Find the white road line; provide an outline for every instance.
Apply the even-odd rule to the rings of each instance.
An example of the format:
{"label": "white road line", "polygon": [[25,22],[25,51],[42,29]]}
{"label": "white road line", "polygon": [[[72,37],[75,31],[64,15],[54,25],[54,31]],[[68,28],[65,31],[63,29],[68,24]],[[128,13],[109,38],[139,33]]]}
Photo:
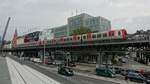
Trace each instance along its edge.
{"label": "white road line", "polygon": [[[60,84],[60,83],[49,77],[31,68],[25,65],[21,65],[21,64],[7,57],[6,59],[7,61],[10,74],[11,78],[12,84],[26,84],[23,82],[23,78],[26,83],[27,84]],[[22,75],[22,79],[21,77]]]}

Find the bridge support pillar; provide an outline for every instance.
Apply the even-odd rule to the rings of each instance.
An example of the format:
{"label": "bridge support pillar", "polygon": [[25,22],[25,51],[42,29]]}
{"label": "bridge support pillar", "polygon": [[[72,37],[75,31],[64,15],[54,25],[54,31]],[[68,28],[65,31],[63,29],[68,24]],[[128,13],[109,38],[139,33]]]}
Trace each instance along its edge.
{"label": "bridge support pillar", "polygon": [[100,68],[101,67],[103,63],[103,59],[104,53],[103,52],[99,52],[98,55],[97,59],[96,68]]}
{"label": "bridge support pillar", "polygon": [[70,66],[69,65],[71,61],[71,56],[70,52],[66,52],[65,55],[66,60],[65,60],[66,62],[66,66]]}
{"label": "bridge support pillar", "polygon": [[39,52],[38,50],[38,56],[42,62],[43,63],[47,64],[49,59],[50,53],[47,51],[40,50]]}
{"label": "bridge support pillar", "polygon": [[55,60],[55,55],[53,51],[50,52],[50,57],[52,61]]}

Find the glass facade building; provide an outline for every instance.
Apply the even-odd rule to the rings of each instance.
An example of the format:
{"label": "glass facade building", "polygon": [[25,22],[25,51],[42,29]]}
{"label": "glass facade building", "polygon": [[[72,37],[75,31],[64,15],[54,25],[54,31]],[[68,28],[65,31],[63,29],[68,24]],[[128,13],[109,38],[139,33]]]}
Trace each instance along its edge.
{"label": "glass facade building", "polygon": [[101,16],[96,17],[89,15],[85,13],[82,13],[82,14],[68,18],[69,33],[71,34],[73,30],[74,30],[81,27],[82,26],[89,28],[92,32],[106,31],[111,29],[111,22],[105,18],[103,17],[99,17]]}
{"label": "glass facade building", "polygon": [[69,32],[68,31],[68,25],[64,25],[62,26],[57,27],[53,28],[52,29],[52,33],[53,33],[55,38],[63,37],[68,36]]}
{"label": "glass facade building", "polygon": [[108,20],[102,17],[98,16],[99,17],[94,17],[86,19],[85,22],[84,26],[88,28],[93,32],[98,32],[101,31],[99,32],[110,30],[111,28],[111,22]]}
{"label": "glass facade building", "polygon": [[57,38],[71,35],[73,31],[74,30],[75,30],[81,27],[81,26],[89,28],[92,32],[101,32],[106,31],[111,29],[111,22],[107,19],[103,17],[100,16],[96,17],[90,15],[85,13],[82,13],[82,14],[70,17],[67,19],[68,23],[69,24],[53,28],[52,29],[53,34],[54,32],[54,37]]}
{"label": "glass facade building", "polygon": [[68,24],[69,30],[69,34],[71,34],[73,30],[75,30],[81,27],[81,26],[85,26],[85,23],[86,19],[91,18],[93,17],[87,14],[83,13],[82,14],[68,18]]}

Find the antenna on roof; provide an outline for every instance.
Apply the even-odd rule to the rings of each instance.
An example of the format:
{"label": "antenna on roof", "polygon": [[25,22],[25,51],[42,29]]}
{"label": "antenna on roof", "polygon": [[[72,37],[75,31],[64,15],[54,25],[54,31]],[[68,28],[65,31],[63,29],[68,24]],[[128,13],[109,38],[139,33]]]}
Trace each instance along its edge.
{"label": "antenna on roof", "polygon": [[76,8],[76,16],[78,12],[78,11]]}
{"label": "antenna on roof", "polygon": [[71,11],[71,16],[73,16],[73,11]]}

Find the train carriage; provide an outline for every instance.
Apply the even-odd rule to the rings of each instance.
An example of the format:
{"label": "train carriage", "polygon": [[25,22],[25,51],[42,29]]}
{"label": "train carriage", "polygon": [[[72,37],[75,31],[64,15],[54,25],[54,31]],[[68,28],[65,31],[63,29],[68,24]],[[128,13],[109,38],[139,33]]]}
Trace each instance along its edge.
{"label": "train carriage", "polygon": [[73,43],[80,43],[81,41],[81,35],[75,35],[66,37],[59,38],[62,40],[58,40],[57,44],[58,42],[58,44],[62,43],[60,44]]}
{"label": "train carriage", "polygon": [[[51,34],[48,34],[47,37],[45,40],[47,42],[44,44],[49,45],[53,45],[62,44],[60,45],[67,44],[74,44],[83,43],[81,44],[88,43],[98,43],[102,42],[100,43],[106,42],[119,41],[124,40],[126,38],[126,34],[127,34],[125,29],[121,29],[119,30],[112,30],[101,32],[92,33],[88,33],[80,35],[75,35],[64,37],[57,38],[53,38],[53,34],[51,37]],[[44,33],[42,34],[40,31],[38,31],[36,32],[30,33],[25,35],[24,38],[24,43],[20,44],[17,44],[18,47],[27,47],[38,46],[43,45],[44,39],[43,35],[44,35]],[[49,38],[51,39],[46,39]]]}
{"label": "train carriage", "polygon": [[82,41],[83,43],[87,42],[96,41],[100,41],[98,42],[102,41],[106,41],[115,40],[120,40],[125,39],[126,35],[126,30],[125,29],[121,29],[119,30],[114,30],[106,31],[102,32],[92,33],[83,34],[82,37]]}

